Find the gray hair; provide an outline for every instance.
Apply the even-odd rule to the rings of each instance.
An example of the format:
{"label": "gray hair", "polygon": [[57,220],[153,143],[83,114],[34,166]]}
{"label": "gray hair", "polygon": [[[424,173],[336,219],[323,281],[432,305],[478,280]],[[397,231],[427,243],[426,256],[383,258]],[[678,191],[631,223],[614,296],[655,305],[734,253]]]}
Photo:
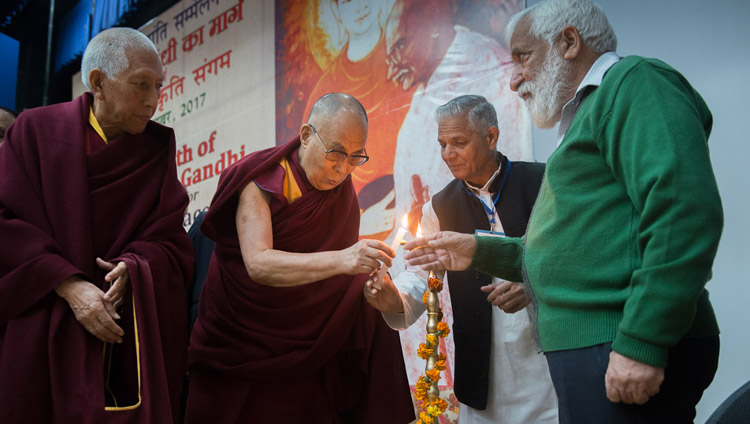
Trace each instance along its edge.
{"label": "gray hair", "polygon": [[328,93],[316,100],[310,111],[308,118],[308,123],[316,118],[323,118],[321,117],[331,118],[341,111],[344,111],[360,115],[367,126],[368,120],[366,111],[362,104],[354,97],[348,94],[342,93]]}
{"label": "gray hair", "polygon": [[438,107],[435,112],[434,116],[438,123],[447,118],[459,117],[463,117],[467,118],[470,127],[475,131],[481,134],[485,134],[490,127],[498,127],[497,115],[494,107],[485,97],[477,95],[464,95],[452,99],[447,103]]}
{"label": "gray hair", "polygon": [[81,67],[81,78],[85,86],[90,90],[89,75],[92,70],[99,69],[110,79],[114,78],[121,72],[127,69],[129,65],[127,53],[132,50],[141,51],[139,50],[153,51],[158,57],[158,50],[152,41],[143,33],[131,28],[120,27],[107,29],[99,33],[89,42],[83,55]]}
{"label": "gray hair", "polygon": [[513,16],[507,25],[505,31],[506,42],[509,44],[516,26],[521,19],[527,16],[530,20],[530,34],[545,41],[551,46],[565,27],[571,25],[578,29],[587,47],[595,54],[600,54],[610,51],[615,51],[617,47],[617,38],[614,31],[602,9],[593,0],[546,0],[521,11]]}

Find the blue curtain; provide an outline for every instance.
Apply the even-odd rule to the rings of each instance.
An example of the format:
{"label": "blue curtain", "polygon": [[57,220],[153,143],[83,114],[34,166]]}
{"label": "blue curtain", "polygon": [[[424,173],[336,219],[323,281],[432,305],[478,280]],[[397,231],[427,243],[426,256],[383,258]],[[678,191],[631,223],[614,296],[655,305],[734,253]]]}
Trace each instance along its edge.
{"label": "blue curtain", "polygon": [[59,71],[64,66],[82,55],[89,40],[101,31],[118,25],[125,14],[135,11],[138,5],[146,0],[96,0],[92,20],[92,0],[82,0],[61,20],[57,34],[57,49],[55,59],[55,71]]}
{"label": "blue curtain", "polygon": [[65,65],[82,55],[89,40],[89,25],[92,6],[92,0],[82,0],[60,21],[57,33],[57,38],[54,70],[58,71]]}
{"label": "blue curtain", "polygon": [[135,10],[137,5],[144,0],[96,0],[96,7],[94,12],[91,35],[92,37],[104,30],[117,25],[120,21],[121,17],[127,13]]}

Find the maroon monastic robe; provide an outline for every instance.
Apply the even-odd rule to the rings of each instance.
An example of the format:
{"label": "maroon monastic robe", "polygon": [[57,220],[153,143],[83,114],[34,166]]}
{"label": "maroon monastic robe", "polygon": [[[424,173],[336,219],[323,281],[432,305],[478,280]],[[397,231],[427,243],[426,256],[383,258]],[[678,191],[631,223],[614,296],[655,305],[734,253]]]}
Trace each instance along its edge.
{"label": "maroon monastic robe", "polygon": [[186,423],[220,422],[225,423],[405,423],[414,420],[414,411],[408,387],[398,334],[387,327],[379,313],[364,302],[362,291],[367,275],[339,275],[309,284],[293,287],[273,287],[256,283],[249,278],[241,256],[235,221],[239,193],[252,180],[266,179],[269,172],[277,174],[280,160],[286,156],[298,172],[302,196],[281,208],[272,207],[273,249],[302,253],[342,250],[358,240],[359,208],[350,177],[333,190],[318,191],[309,184],[296,159],[299,143],[297,139],[282,146],[267,149],[248,156],[225,171],[202,227],[203,232],[216,241],[208,276],[200,298],[198,318],[192,333],[189,354],[191,376]]}
{"label": "maroon monastic robe", "polygon": [[[113,422],[166,423],[179,420],[179,400],[186,356],[186,329],[184,289],[192,274],[192,248],[181,224],[188,198],[176,175],[174,131],[151,121],[141,135],[124,135],[86,155],[86,145],[96,136],[87,123],[93,96],[89,92],[71,102],[26,111],[20,115],[0,148],[0,355],[0,423],[98,423]],[[97,256],[111,262],[123,261],[127,264],[130,280],[118,323],[125,332],[124,343],[105,346],[78,323],[68,303],[53,291],[62,280],[76,273],[106,291],[104,272],[94,263]],[[105,406],[113,406],[116,399],[119,410],[105,411]]]}

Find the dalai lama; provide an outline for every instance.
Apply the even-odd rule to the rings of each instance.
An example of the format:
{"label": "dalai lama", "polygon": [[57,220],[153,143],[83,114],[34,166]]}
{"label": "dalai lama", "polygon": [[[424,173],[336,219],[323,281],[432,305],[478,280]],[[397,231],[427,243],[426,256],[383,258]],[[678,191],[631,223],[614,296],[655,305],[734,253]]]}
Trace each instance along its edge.
{"label": "dalai lama", "polygon": [[329,93],[316,101],[307,121],[301,125],[299,136],[285,144],[248,155],[224,171],[201,230],[216,243],[198,308],[198,317],[191,336],[189,356],[191,374],[186,423],[264,423],[291,424],[304,423],[407,423],[415,419],[398,334],[387,327],[380,314],[363,300],[365,278],[380,266],[378,260],[390,266],[394,252],[380,240],[358,239],[359,209],[350,173],[369,159],[365,146],[368,125],[367,114],[357,98],[341,93]]}

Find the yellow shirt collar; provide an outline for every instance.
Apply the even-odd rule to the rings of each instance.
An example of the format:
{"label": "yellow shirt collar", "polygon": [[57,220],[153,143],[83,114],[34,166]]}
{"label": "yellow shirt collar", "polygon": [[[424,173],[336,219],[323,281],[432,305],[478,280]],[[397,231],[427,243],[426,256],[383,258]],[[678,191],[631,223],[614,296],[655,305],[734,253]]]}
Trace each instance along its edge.
{"label": "yellow shirt collar", "polygon": [[92,106],[91,108],[90,106],[89,123],[106,144],[108,143],[108,141],[105,135],[103,130],[94,114]]}

